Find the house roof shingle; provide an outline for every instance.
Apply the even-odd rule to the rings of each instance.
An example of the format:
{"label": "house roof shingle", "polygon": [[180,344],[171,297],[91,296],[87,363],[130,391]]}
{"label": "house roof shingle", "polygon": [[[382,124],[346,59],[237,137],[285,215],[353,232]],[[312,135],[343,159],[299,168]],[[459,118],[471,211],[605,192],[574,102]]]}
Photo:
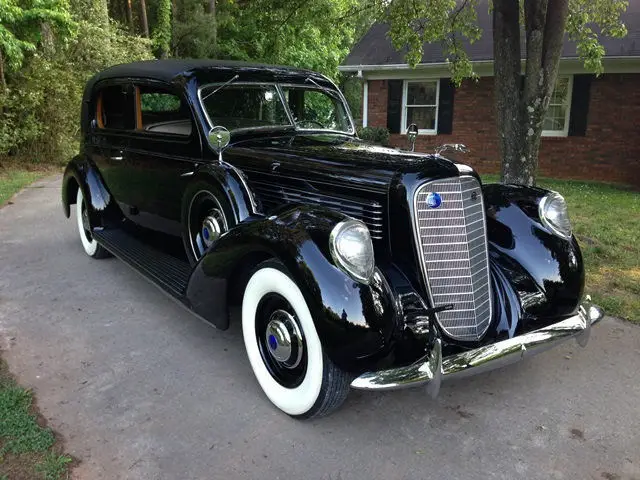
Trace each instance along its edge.
{"label": "house roof shingle", "polygon": [[[396,50],[388,36],[389,26],[381,22],[373,25],[353,48],[342,64],[344,67],[366,65],[394,65],[406,64],[405,55],[406,49]],[[628,35],[620,40],[603,36],[600,40],[605,49],[607,57],[640,57],[640,1],[631,1],[626,12],[622,15],[622,19],[628,30]],[[472,61],[493,61],[492,19],[485,5],[481,4],[478,8],[478,23],[482,30],[482,37],[473,44],[466,43],[465,48]],[[421,64],[445,63],[446,59],[443,53],[441,43],[425,43]],[[577,58],[576,44],[566,39],[562,54],[563,58]]]}

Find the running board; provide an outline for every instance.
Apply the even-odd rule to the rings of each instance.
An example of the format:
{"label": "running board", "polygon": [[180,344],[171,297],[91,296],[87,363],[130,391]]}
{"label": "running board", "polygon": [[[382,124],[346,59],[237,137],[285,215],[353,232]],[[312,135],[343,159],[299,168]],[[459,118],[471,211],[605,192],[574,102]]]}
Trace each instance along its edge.
{"label": "running board", "polygon": [[162,289],[177,299],[184,299],[192,269],[188,263],[158,250],[143,243],[121,229],[93,229],[93,238],[107,250],[142,274]]}

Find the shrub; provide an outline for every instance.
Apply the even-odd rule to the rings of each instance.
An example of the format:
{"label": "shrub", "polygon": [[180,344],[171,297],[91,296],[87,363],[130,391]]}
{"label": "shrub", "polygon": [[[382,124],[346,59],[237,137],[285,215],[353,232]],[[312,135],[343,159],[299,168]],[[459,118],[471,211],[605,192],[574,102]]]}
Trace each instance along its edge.
{"label": "shrub", "polygon": [[359,127],[358,130],[358,136],[362,139],[380,145],[387,146],[389,142],[390,133],[388,129],[384,127]]}

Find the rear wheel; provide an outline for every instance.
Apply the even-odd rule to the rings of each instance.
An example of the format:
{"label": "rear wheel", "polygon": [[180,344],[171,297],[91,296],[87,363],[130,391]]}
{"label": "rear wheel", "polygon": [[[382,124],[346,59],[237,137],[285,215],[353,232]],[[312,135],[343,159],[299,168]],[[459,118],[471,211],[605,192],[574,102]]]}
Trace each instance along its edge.
{"label": "rear wheel", "polygon": [[349,391],[350,377],[331,362],[323,350],[309,309],[302,293],[290,277],[282,264],[271,260],[260,264],[254,272],[246,286],[242,304],[242,328],[247,354],[255,375],[264,392],[274,405],[284,412],[294,417],[309,418],[326,415],[339,407],[345,400]]}
{"label": "rear wheel", "polygon": [[82,190],[78,188],[76,199],[76,216],[78,229],[81,242],[86,254],[93,258],[100,259],[109,257],[112,255],[94,239],[92,235],[90,222],[86,202],[82,194]]}

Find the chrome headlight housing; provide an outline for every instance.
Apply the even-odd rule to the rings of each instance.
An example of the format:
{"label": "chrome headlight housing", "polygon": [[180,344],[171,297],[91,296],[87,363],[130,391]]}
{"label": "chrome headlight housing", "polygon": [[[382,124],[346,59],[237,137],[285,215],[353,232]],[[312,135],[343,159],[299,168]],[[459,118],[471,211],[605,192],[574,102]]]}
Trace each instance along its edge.
{"label": "chrome headlight housing", "polygon": [[357,281],[368,284],[373,277],[375,266],[373,246],[369,230],[363,222],[352,219],[339,222],[333,229],[330,235],[330,251],[336,265]]}
{"label": "chrome headlight housing", "polygon": [[542,198],[539,204],[539,215],[543,224],[555,234],[565,239],[570,239],[572,234],[571,226],[568,214],[567,206],[564,198],[558,192],[551,192]]}

